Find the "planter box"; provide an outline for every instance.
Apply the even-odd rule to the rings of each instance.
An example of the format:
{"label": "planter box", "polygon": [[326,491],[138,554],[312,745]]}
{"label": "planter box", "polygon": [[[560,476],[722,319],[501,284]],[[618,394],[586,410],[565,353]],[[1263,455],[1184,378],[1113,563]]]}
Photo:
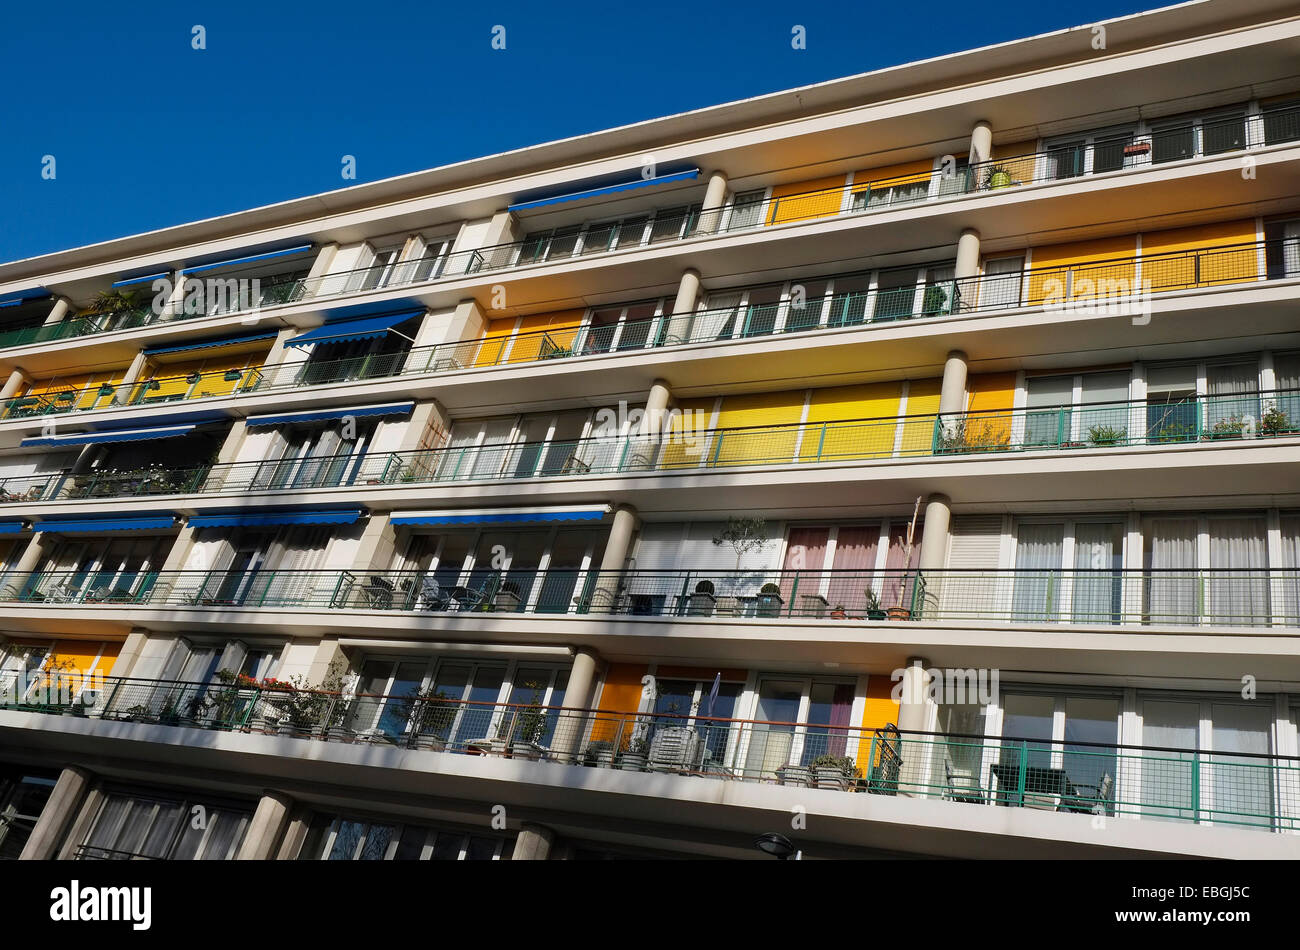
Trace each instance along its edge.
{"label": "planter box", "polygon": [[887,614],[889,620],[909,620],[911,616],[911,609],[902,606],[889,608]]}
{"label": "planter box", "polygon": [[[866,614],[866,620],[881,621],[886,620],[889,616],[885,610],[868,610]],[[907,619],[907,616],[899,618],[902,619]],[[910,616],[910,610],[906,613]]]}
{"label": "planter box", "polygon": [[761,618],[773,618],[779,616],[783,605],[783,600],[779,594],[759,594],[756,599],[756,615]]}
{"label": "planter box", "polygon": [[1143,154],[1149,153],[1151,149],[1150,143],[1132,143],[1124,147],[1123,154],[1127,156]]}
{"label": "planter box", "polygon": [[806,766],[785,766],[777,770],[778,780],[781,785],[792,787],[807,787],[809,783],[810,771]]}
{"label": "planter box", "polygon": [[849,787],[850,778],[838,769],[834,768],[820,767],[813,770],[814,786],[819,789],[843,790]]}
{"label": "planter box", "polygon": [[713,594],[693,593],[687,598],[687,616],[713,616],[716,604],[716,598]]}
{"label": "planter box", "polygon": [[647,762],[647,757],[646,753],[624,753],[619,759],[618,769],[628,771],[645,771]]}

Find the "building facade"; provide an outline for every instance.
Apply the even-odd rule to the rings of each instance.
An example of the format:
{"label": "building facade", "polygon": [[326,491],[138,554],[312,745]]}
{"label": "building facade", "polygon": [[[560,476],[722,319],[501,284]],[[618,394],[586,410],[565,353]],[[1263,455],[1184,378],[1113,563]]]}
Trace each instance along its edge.
{"label": "building facade", "polygon": [[475,859],[751,856],[757,834],[786,833],[807,856],[1293,856],[1300,840],[1300,179],[1300,17],[1272,0],[1210,0],[790,91],[0,266],[0,855],[29,858]]}

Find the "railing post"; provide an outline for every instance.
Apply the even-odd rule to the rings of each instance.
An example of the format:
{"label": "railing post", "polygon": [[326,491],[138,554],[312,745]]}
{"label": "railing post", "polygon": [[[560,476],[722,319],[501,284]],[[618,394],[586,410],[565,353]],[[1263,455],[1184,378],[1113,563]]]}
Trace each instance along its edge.
{"label": "railing post", "polygon": [[794,606],[796,602],[799,583],[799,572],[795,571],[794,577],[790,594],[790,605],[787,609],[787,617],[794,616]]}
{"label": "railing post", "polygon": [[819,434],[818,444],[816,454],[816,460],[820,461],[823,454],[825,441],[828,425],[827,423],[822,423]]}
{"label": "railing post", "polygon": [[1023,808],[1027,771],[1028,747],[1028,741],[1022,741],[1020,759],[1018,764],[1017,777],[1016,800],[1019,805]]}
{"label": "railing post", "polygon": [[1191,809],[1194,823],[1200,823],[1200,751],[1193,752],[1191,776]]}
{"label": "railing post", "polygon": [[685,571],[683,578],[682,592],[680,596],[679,605],[677,613],[680,615],[687,615],[689,602],[689,596],[688,591],[691,573],[690,571]]}

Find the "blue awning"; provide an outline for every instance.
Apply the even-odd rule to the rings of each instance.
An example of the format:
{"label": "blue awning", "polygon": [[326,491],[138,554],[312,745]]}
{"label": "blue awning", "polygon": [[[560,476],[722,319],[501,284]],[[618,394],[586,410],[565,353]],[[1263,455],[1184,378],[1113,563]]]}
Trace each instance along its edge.
{"label": "blue awning", "polygon": [[123,278],[111,284],[111,288],[117,288],[145,283],[152,283],[153,281],[161,279],[170,282],[173,277],[172,273],[167,271],[142,276]]}
{"label": "blue awning", "polygon": [[9,307],[18,306],[29,301],[45,299],[53,296],[45,287],[37,287],[21,291],[8,293],[0,297],[0,307]]}
{"label": "blue awning", "polygon": [[33,525],[33,532],[45,532],[76,533],[102,531],[165,530],[173,528],[176,522],[175,515],[142,515],[138,516],[97,516],[74,518],[62,518],[46,519]]}
{"label": "blue awning", "polygon": [[0,523],[0,534],[10,534],[21,533],[25,528],[25,522],[21,521],[4,521]]}
{"label": "blue awning", "polygon": [[299,509],[297,510],[256,512],[236,511],[220,514],[200,514],[188,517],[187,525],[194,528],[271,526],[280,525],[334,525],[353,524],[365,513],[365,509]]}
{"label": "blue awning", "polygon": [[233,258],[223,259],[201,263],[184,269],[180,272],[187,275],[214,269],[253,263],[306,253],[312,249],[313,245],[307,244],[289,248]]}
{"label": "blue awning", "polygon": [[409,414],[414,406],[414,400],[405,402],[366,406],[311,410],[282,414],[270,414],[246,417],[245,423],[251,427],[331,420],[348,416],[361,417]]}
{"label": "blue awning", "polygon": [[210,339],[189,343],[144,348],[141,352],[147,356],[206,348],[225,347],[268,339],[272,339],[277,335],[277,331],[271,331],[248,335]]}
{"label": "blue awning", "polygon": [[107,430],[99,432],[89,432],[47,437],[34,437],[21,440],[20,446],[69,446],[172,438],[186,435],[195,428],[195,424],[185,424],[136,429]]}
{"label": "blue awning", "polygon": [[509,212],[525,210],[606,195],[619,192],[698,178],[699,168],[690,168],[682,171],[668,172],[647,178],[638,170],[605,177],[567,185],[562,193],[551,194],[532,192],[528,199],[508,206]]}
{"label": "blue awning", "polygon": [[565,507],[522,509],[505,509],[451,512],[445,511],[419,511],[393,515],[391,521],[394,526],[411,525],[471,525],[494,524],[530,524],[580,522],[598,522],[605,518],[611,509],[607,506],[595,508]]}
{"label": "blue awning", "polygon": [[384,336],[391,328],[413,317],[423,314],[423,309],[407,310],[355,319],[343,319],[326,323],[319,327],[286,341],[286,346],[297,347],[326,342],[336,342]]}

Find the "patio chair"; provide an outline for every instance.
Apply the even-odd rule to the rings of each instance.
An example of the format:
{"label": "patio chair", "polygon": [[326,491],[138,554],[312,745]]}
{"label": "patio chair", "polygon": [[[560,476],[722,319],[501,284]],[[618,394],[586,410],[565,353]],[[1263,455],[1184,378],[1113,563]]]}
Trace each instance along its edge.
{"label": "patio chair", "polygon": [[1074,786],[1077,794],[1079,810],[1085,810],[1095,815],[1106,815],[1113,787],[1113,777],[1108,773],[1104,773],[1096,785],[1079,784]]}
{"label": "patio chair", "polygon": [[422,579],[420,585],[420,604],[423,610],[439,611],[447,610],[453,599],[450,593],[445,593],[435,577],[429,575]]}
{"label": "patio chair", "polygon": [[895,724],[889,723],[877,732],[878,761],[871,765],[867,786],[868,792],[876,794],[897,795],[902,763],[901,752],[901,733]]}
{"label": "patio chair", "polygon": [[971,771],[956,768],[952,762],[950,756],[945,755],[945,790],[944,799],[953,801],[967,803],[985,803],[986,795],[976,776]]}
{"label": "patio chair", "polygon": [[373,609],[385,610],[392,608],[394,588],[391,582],[384,578],[377,575],[368,575],[366,584],[361,592],[368,606]]}

